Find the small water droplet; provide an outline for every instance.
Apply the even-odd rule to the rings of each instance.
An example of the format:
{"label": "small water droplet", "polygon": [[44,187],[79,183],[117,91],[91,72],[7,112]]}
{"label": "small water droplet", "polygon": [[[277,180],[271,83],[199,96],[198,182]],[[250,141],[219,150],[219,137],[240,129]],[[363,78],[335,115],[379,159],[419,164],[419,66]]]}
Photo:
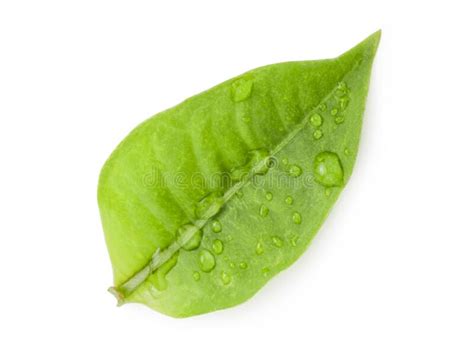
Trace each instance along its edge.
{"label": "small water droplet", "polygon": [[221,274],[221,279],[223,284],[226,285],[230,284],[232,279],[230,274],[227,273],[223,271]]}
{"label": "small water droplet", "polygon": [[318,140],[322,138],[323,134],[322,130],[318,129],[315,130],[313,135],[314,139]]}
{"label": "small water droplet", "polygon": [[269,212],[269,208],[266,206],[262,204],[259,211],[259,215],[262,217],[264,217],[268,216]]}
{"label": "small water droplet", "polygon": [[343,184],[344,174],[342,166],[338,155],[332,152],[322,152],[315,157],[314,169],[315,171],[315,180],[324,186],[329,187],[340,186]]}
{"label": "small water droplet", "polygon": [[214,253],[218,255],[222,253],[223,251],[224,246],[222,241],[218,239],[215,239],[212,244],[212,246]]}
{"label": "small water droplet", "polygon": [[339,116],[335,117],[335,120],[336,124],[341,124],[343,123],[345,119],[344,116]]}
{"label": "small water droplet", "polygon": [[196,270],[193,274],[193,277],[195,281],[199,281],[201,277],[200,273],[197,271]]}
{"label": "small water droplet", "polygon": [[281,248],[283,245],[283,241],[280,237],[276,236],[273,236],[272,238],[272,242],[275,247]]}
{"label": "small water droplet", "polygon": [[235,268],[235,263],[234,262],[230,262],[229,265],[230,268]]}
{"label": "small water droplet", "polygon": [[201,270],[205,272],[209,272],[212,271],[215,267],[215,258],[211,252],[205,249],[200,251],[199,256],[199,265]]}
{"label": "small water droplet", "polygon": [[318,107],[318,109],[322,112],[326,111],[327,107],[328,106],[324,103],[321,103]]}
{"label": "small water droplet", "polygon": [[232,83],[232,93],[233,101],[236,102],[240,102],[246,100],[251,95],[253,86],[253,82],[254,81],[249,78],[240,78]]}
{"label": "small water droplet", "polygon": [[282,164],[285,165],[287,165],[289,161],[288,160],[287,158],[283,158],[282,160]]}
{"label": "small water droplet", "polygon": [[331,115],[334,116],[336,116],[338,112],[338,109],[337,108],[333,108],[331,111]]}
{"label": "small water droplet", "polygon": [[290,242],[293,247],[295,247],[296,246],[299,239],[299,236],[295,235],[291,237]]}
{"label": "small water droplet", "polygon": [[291,205],[293,204],[293,198],[291,196],[287,196],[285,199],[286,204]]}
{"label": "small water droplet", "polygon": [[271,201],[273,198],[273,194],[271,192],[267,192],[265,196],[268,201]]}
{"label": "small water droplet", "polygon": [[182,248],[188,251],[193,250],[199,247],[201,243],[202,237],[202,232],[199,228],[192,224],[185,224],[178,229],[176,236],[177,241]]}
{"label": "small water droplet", "polygon": [[259,241],[256,246],[256,253],[257,255],[261,255],[265,252],[264,251],[263,243]]}
{"label": "small water droplet", "polygon": [[201,199],[196,205],[195,210],[195,214],[198,219],[207,219],[217,214],[223,206],[224,202],[222,197],[222,193],[218,192],[211,192]]}
{"label": "small water droplet", "polygon": [[220,222],[221,221],[216,220],[214,222],[213,220],[212,226],[212,228],[211,226],[213,232],[216,233],[220,233],[222,230],[222,226]]}
{"label": "small water droplet", "polygon": [[348,156],[350,154],[350,150],[347,148],[344,149],[344,154]]}
{"label": "small water droplet", "polygon": [[343,112],[348,106],[349,102],[349,98],[347,97],[341,97],[339,100],[339,106]]}
{"label": "small water droplet", "polygon": [[293,222],[296,224],[301,224],[302,220],[301,214],[297,212],[294,212],[292,218]]}
{"label": "small water droplet", "polygon": [[247,269],[248,267],[247,263],[246,262],[242,262],[239,264],[239,268],[243,269]]}
{"label": "small water droplet", "polygon": [[303,171],[302,170],[298,165],[291,165],[289,169],[289,174],[293,177],[297,177],[301,175]]}
{"label": "small water droplet", "polygon": [[310,118],[310,123],[316,127],[317,127],[321,126],[323,122],[323,119],[321,115],[317,113],[314,113]]}

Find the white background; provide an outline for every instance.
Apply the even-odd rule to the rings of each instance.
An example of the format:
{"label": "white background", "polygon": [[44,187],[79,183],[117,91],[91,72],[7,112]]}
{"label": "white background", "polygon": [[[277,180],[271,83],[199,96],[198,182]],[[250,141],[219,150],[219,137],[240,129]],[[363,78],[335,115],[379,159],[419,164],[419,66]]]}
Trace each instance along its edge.
{"label": "white background", "polygon": [[[256,352],[371,353],[474,353],[474,214],[473,13],[468,1],[244,1],[196,1],[0,1],[0,352],[5,353],[170,353],[251,353]],[[113,280],[95,198],[99,170],[111,151],[132,128],[146,118],[224,80],[261,65],[283,61],[335,57],[380,28],[384,31],[374,67],[358,162],[351,181],[310,248],[293,267],[276,277],[250,301],[231,309],[177,321],[136,304],[116,308],[114,298],[105,291]]]}

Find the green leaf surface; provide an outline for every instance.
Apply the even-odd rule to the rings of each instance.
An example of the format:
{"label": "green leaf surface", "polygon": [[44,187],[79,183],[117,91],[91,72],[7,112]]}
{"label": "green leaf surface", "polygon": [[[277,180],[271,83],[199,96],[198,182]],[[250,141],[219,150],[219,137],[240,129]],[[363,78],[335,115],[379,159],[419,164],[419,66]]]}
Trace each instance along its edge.
{"label": "green leaf surface", "polygon": [[248,299],[275,275],[293,263],[305,250],[320,227],[352,172],[357,152],[372,63],[381,34],[377,32],[336,59],[280,63],[255,69],[212,88],[152,117],[133,130],[119,145],[104,165],[99,179],[98,198],[103,227],[114,272],[114,286],[110,289],[120,303],[137,302],[174,317],[186,317],[234,306]]}

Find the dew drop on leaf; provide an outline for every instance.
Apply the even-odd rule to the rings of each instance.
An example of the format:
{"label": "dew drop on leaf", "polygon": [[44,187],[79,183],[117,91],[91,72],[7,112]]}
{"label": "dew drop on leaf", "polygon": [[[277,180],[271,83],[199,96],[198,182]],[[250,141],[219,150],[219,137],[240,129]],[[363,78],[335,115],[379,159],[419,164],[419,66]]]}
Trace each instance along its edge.
{"label": "dew drop on leaf", "polygon": [[243,269],[247,269],[248,267],[247,263],[246,262],[242,262],[239,264],[239,268]]}
{"label": "dew drop on leaf", "polygon": [[317,113],[314,113],[310,118],[310,123],[316,127],[317,127],[321,126],[323,122],[323,119],[321,115]]}
{"label": "dew drop on leaf", "polygon": [[286,204],[291,205],[293,204],[293,198],[291,196],[287,196],[285,199]]}
{"label": "dew drop on leaf", "polygon": [[267,206],[263,205],[262,204],[259,210],[259,214],[261,217],[265,217],[268,216],[269,212],[269,208]]}
{"label": "dew drop on leaf", "polygon": [[301,175],[302,173],[302,168],[296,165],[291,165],[289,169],[289,174],[293,177],[297,177]]}
{"label": "dew drop on leaf", "polygon": [[212,246],[214,253],[218,255],[222,253],[223,251],[224,246],[222,241],[218,239],[217,239],[213,241]]}
{"label": "dew drop on leaf", "polygon": [[197,271],[196,270],[193,274],[193,277],[195,281],[199,281],[201,277],[199,272]]}
{"label": "dew drop on leaf", "polygon": [[272,238],[272,242],[275,247],[281,248],[283,245],[283,241],[280,237],[276,236],[275,236],[273,237]]}
{"label": "dew drop on leaf", "polygon": [[258,255],[262,255],[264,252],[264,248],[262,242],[259,241],[256,246],[256,254]]}
{"label": "dew drop on leaf", "polygon": [[323,134],[322,130],[318,129],[315,130],[313,135],[314,139],[318,140],[322,138]]}
{"label": "dew drop on leaf", "polygon": [[273,194],[271,192],[267,192],[265,196],[268,201],[271,201],[273,198]]}
{"label": "dew drop on leaf", "polygon": [[293,222],[296,224],[301,224],[302,218],[301,219],[301,214],[297,212],[294,212],[292,218]]}
{"label": "dew drop on leaf", "polygon": [[200,251],[199,256],[199,265],[201,270],[205,272],[209,272],[213,270],[215,266],[215,258],[212,253],[205,249]]}
{"label": "dew drop on leaf", "polygon": [[224,272],[222,272],[221,275],[221,279],[223,284],[226,285],[230,284],[232,279],[230,275],[228,273]]}
{"label": "dew drop on leaf", "polygon": [[315,157],[314,168],[314,174],[316,182],[324,186],[329,187],[340,186],[343,184],[344,174],[342,166],[338,155],[332,152],[322,152]]}
{"label": "dew drop on leaf", "polygon": [[177,234],[177,241],[183,249],[188,251],[193,250],[199,247],[201,243],[202,237],[202,231],[194,225],[190,224],[185,224],[178,229]]}
{"label": "dew drop on leaf", "polygon": [[221,221],[216,220],[214,222],[213,220],[212,226],[211,228],[214,233],[220,233],[222,230],[222,226],[220,222]]}

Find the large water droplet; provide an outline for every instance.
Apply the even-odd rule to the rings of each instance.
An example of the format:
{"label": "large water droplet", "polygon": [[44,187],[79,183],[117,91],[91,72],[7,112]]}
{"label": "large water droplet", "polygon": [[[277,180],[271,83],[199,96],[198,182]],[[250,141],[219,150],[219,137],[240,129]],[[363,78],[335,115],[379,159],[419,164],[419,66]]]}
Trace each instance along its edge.
{"label": "large water droplet", "polygon": [[208,219],[218,213],[222,207],[224,203],[223,198],[221,192],[211,192],[204,197],[196,204],[195,209],[195,214],[198,219]]}
{"label": "large water droplet", "polygon": [[256,246],[256,253],[257,255],[261,255],[265,252],[264,251],[263,243],[259,241]]}
{"label": "large water droplet", "polygon": [[223,271],[221,274],[221,279],[223,284],[226,285],[230,284],[232,279],[230,274],[227,273]]}
{"label": "large water droplet", "polygon": [[330,152],[322,152],[315,157],[314,169],[315,177],[315,181],[327,187],[342,186],[344,178],[344,174],[341,162],[337,154]]}
{"label": "large water droplet", "polygon": [[209,272],[213,270],[215,266],[215,258],[212,253],[205,249],[200,251],[199,256],[199,265],[201,270],[205,272]]}
{"label": "large water droplet", "polygon": [[297,177],[301,175],[303,171],[302,171],[301,167],[300,167],[296,165],[291,165],[289,169],[289,174],[293,177]]}
{"label": "large water droplet", "polygon": [[268,216],[269,212],[269,208],[267,206],[263,205],[262,204],[259,210],[259,214],[261,217],[265,217]]}
{"label": "large water droplet", "polygon": [[222,253],[223,251],[224,246],[222,241],[218,239],[217,239],[213,241],[212,246],[214,253],[218,255]]}
{"label": "large water droplet", "polygon": [[297,212],[294,212],[292,218],[293,222],[296,224],[301,224],[302,220],[301,214]]}
{"label": "large water droplet", "polygon": [[193,250],[199,247],[201,243],[202,237],[202,232],[199,228],[194,225],[190,224],[185,224],[178,229],[177,234],[177,241],[182,248],[188,251]]}
{"label": "large water droplet", "polygon": [[239,102],[243,101],[249,97],[251,96],[253,85],[253,80],[249,78],[240,78],[232,83],[232,97],[234,102]]}
{"label": "large water droplet", "polygon": [[317,113],[314,113],[310,118],[310,123],[316,127],[317,127],[321,126],[323,122],[323,119],[321,115]]}
{"label": "large water droplet", "polygon": [[272,242],[275,247],[281,248],[283,245],[283,241],[280,237],[276,236],[273,236],[272,238]]}
{"label": "large water droplet", "polygon": [[214,221],[213,222],[211,228],[214,233],[220,233],[222,231],[222,227],[221,223],[217,220],[216,220]]}

